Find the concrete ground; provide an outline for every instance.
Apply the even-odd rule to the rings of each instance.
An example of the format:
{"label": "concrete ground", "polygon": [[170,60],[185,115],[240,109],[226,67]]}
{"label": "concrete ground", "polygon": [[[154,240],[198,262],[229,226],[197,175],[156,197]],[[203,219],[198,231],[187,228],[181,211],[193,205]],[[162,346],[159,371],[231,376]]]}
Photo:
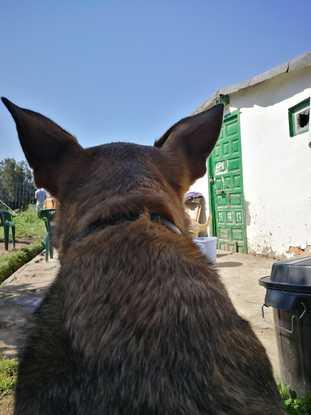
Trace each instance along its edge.
{"label": "concrete ground", "polygon": [[25,326],[27,319],[41,300],[49,285],[53,280],[56,275],[59,265],[57,258],[46,262],[43,254],[40,254],[9,277],[0,287],[0,356],[7,358],[16,356],[17,346],[21,340],[21,330]]}
{"label": "concrete ground", "polygon": [[270,275],[272,264],[277,260],[265,257],[243,254],[219,254],[217,260],[216,267],[236,309],[241,316],[250,322],[253,329],[265,348],[272,364],[276,379],[280,378],[279,374],[280,372],[276,340],[274,329],[273,316],[272,308],[265,308],[265,318],[263,319],[261,310],[265,297],[265,289],[259,285],[258,281],[260,277]]}
{"label": "concrete ground", "polygon": [[[265,321],[261,315],[261,306],[264,301],[265,291],[258,283],[258,279],[263,276],[269,275],[273,260],[263,257],[241,254],[227,254],[223,253],[218,255],[216,267],[223,281],[236,308],[241,316],[250,321],[255,332],[264,345],[271,360],[277,378],[279,371],[276,343],[274,334],[271,310],[267,310]],[[39,303],[48,286],[53,280],[58,270],[59,266],[57,259],[45,262],[43,255],[39,255],[20,269],[0,286],[0,353],[5,357],[15,356],[20,331],[25,325],[27,318]]]}

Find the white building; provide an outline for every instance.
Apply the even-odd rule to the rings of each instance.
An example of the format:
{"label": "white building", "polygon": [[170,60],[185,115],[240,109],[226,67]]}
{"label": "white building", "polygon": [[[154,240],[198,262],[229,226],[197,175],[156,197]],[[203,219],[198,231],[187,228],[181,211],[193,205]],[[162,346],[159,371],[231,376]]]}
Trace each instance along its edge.
{"label": "white building", "polygon": [[240,84],[219,90],[197,110],[201,111],[220,101],[226,103],[224,123],[221,135],[208,163],[208,174],[194,184],[192,190],[202,192],[207,201],[207,206],[212,218],[212,226],[211,233],[217,235],[219,242],[219,248],[279,257],[299,253],[310,252],[311,246],[311,135],[309,125],[311,86],[311,52],[310,52]]}

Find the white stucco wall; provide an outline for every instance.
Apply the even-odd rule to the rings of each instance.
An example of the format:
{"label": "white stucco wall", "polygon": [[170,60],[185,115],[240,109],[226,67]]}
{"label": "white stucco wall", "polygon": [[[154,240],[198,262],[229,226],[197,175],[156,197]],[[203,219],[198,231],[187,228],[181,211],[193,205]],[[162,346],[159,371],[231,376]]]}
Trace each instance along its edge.
{"label": "white stucco wall", "polygon": [[[311,139],[310,131],[293,137],[289,136],[288,109],[305,99],[311,96],[311,68],[301,70],[280,75],[273,79],[230,96],[230,107],[228,111],[240,110],[241,143],[242,151],[243,173],[248,247],[249,251],[261,254],[280,256],[288,255],[289,246],[299,246],[303,248],[311,244],[311,149],[307,146]],[[208,179],[206,175],[192,186],[192,190],[201,191],[208,201]]]}

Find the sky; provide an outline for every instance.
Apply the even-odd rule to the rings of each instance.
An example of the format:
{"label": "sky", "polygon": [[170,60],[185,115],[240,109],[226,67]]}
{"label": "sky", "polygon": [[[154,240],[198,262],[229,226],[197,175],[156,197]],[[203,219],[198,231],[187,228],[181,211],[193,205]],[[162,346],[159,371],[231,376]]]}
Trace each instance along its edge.
{"label": "sky", "polygon": [[[192,112],[217,89],[244,80],[284,62],[311,49],[311,0],[234,0],[190,0],[158,0],[154,1],[138,0],[52,0],[21,0],[17,1],[0,0],[0,95],[7,97],[18,105],[38,111],[52,119],[77,137],[82,146],[88,147],[113,141],[129,141],[144,144],[151,144],[175,122]],[[0,159],[11,157],[21,161],[24,157],[18,142],[14,122],[1,102],[0,107]]]}

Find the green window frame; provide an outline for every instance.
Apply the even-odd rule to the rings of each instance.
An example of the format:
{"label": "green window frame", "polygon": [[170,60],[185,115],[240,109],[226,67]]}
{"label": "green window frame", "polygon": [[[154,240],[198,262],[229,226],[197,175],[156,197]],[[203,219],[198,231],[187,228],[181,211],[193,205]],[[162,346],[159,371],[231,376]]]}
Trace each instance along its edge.
{"label": "green window frame", "polygon": [[310,98],[308,98],[288,109],[289,128],[289,132],[291,137],[301,134],[309,130],[310,120]]}

